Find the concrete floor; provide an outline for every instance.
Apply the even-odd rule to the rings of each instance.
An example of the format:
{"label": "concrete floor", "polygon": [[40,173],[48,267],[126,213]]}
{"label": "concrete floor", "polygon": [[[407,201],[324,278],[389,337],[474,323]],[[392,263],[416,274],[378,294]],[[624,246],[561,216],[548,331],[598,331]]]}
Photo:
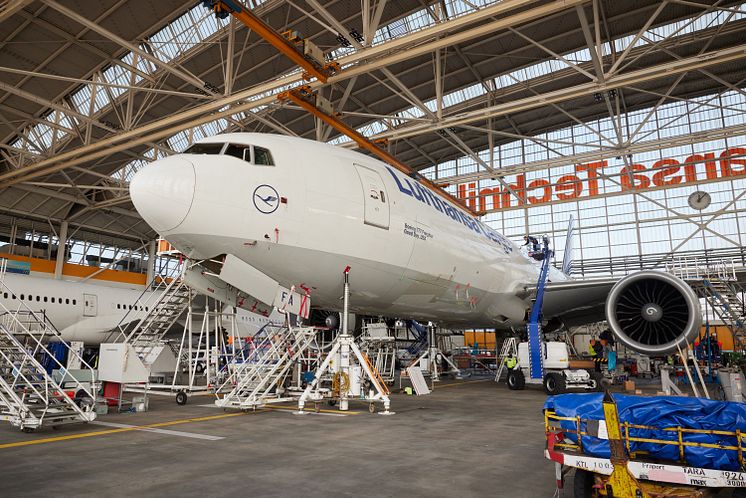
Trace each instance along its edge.
{"label": "concrete floor", "polygon": [[[176,434],[78,424],[26,434],[0,424],[0,495],[5,497],[26,496],[218,496],[461,496],[550,497],[554,491],[554,466],[543,457],[544,441],[541,408],[546,396],[542,390],[529,388],[517,394],[491,381],[458,381],[442,383],[429,397],[392,396],[393,416],[370,415],[366,405],[352,403],[355,414],[335,417],[336,411],[300,416],[278,409],[246,414],[202,406],[213,402],[211,397],[193,397],[187,406],[177,406],[171,398],[151,397],[149,413],[110,414],[97,419],[101,422],[142,426],[161,423],[158,429],[181,432]],[[206,440],[187,436],[182,433],[214,437]]]}

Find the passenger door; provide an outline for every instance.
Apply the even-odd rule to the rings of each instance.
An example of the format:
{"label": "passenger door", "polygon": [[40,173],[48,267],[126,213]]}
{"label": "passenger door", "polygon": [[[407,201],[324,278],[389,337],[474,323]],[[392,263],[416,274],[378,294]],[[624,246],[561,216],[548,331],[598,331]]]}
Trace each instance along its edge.
{"label": "passenger door", "polygon": [[88,317],[92,317],[97,316],[97,295],[89,294],[83,294],[84,307],[83,316]]}
{"label": "passenger door", "polygon": [[364,223],[384,229],[389,229],[390,210],[389,205],[389,199],[383,182],[379,174],[375,171],[367,167],[358,164],[354,164],[362,185],[364,197]]}

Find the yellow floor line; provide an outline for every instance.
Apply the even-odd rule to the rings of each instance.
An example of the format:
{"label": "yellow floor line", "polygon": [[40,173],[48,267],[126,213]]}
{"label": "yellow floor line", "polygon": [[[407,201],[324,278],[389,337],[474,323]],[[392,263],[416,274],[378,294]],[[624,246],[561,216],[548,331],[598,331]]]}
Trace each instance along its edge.
{"label": "yellow floor line", "polygon": [[48,443],[60,441],[92,437],[151,428],[155,428],[195,422],[199,422],[218,419],[240,416],[265,411],[267,410],[256,410],[256,412],[243,412],[229,413],[217,415],[182,419],[133,427],[96,431],[87,432],[47,438],[42,438],[17,442],[0,444],[0,449]]}
{"label": "yellow floor line", "polygon": [[[357,411],[346,411],[323,409],[321,409],[317,412],[322,413],[342,414],[347,415],[357,415],[361,413]],[[290,410],[297,411],[297,406],[274,405],[272,406],[266,406],[263,408],[267,409]],[[313,413],[317,411],[313,408],[304,408],[304,411]]]}
{"label": "yellow floor line", "polygon": [[493,379],[482,379],[480,380],[476,380],[459,382],[448,384],[440,385],[436,384],[435,389],[439,389],[457,386],[461,386],[467,384],[483,382],[485,382]]}

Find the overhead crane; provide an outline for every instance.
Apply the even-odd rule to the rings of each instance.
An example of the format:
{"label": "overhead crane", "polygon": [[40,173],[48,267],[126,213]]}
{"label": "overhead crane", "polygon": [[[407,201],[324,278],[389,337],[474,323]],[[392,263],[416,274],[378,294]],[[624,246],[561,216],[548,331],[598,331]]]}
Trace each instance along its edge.
{"label": "overhead crane", "polygon": [[288,30],[281,34],[276,31],[248,9],[235,0],[204,0],[203,5],[207,8],[213,10],[218,18],[224,19],[231,15],[272,45],[304,70],[303,76],[307,81],[314,77],[325,84],[329,76],[339,72],[340,68],[339,64],[335,62],[326,62],[323,51],[309,40],[303,39],[295,30]]}
{"label": "overhead crane", "polygon": [[[310,41],[303,38],[297,31],[289,30],[280,34],[254,14],[235,0],[203,0],[203,5],[214,11],[217,17],[223,19],[231,15],[251,29],[298,65],[304,69],[303,78],[309,81],[313,76],[324,84],[329,78],[341,70],[339,64],[333,61],[326,62],[322,50]],[[340,120],[329,101],[313,91],[309,85],[303,85],[278,94],[278,101],[291,101],[357,143],[359,147],[370,152],[408,176],[419,181],[444,199],[459,206],[473,216],[479,216],[485,213],[475,211],[466,204],[397,159],[381,147],[386,142],[373,142]]]}

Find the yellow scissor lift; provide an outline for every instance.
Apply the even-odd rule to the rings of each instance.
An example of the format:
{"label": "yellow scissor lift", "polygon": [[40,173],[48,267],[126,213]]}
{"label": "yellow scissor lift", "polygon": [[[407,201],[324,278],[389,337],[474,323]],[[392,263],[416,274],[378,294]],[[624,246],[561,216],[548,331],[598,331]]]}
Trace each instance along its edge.
{"label": "yellow scissor lift", "polygon": [[[545,410],[545,430],[547,441],[545,457],[555,462],[558,491],[563,488],[565,475],[571,468],[575,468],[574,494],[575,498],[613,497],[620,498],[678,498],[727,496],[731,497],[746,497],[746,475],[745,471],[743,435],[741,430],[730,431],[694,429],[683,427],[659,427],[631,424],[627,422],[620,423],[617,408],[612,396],[607,392],[603,401],[605,436],[600,424],[577,417],[560,416],[550,410]],[[685,457],[686,446],[696,446],[736,452],[742,471],[728,471],[688,466]],[[678,446],[679,463],[667,463],[647,458],[643,452],[633,452],[630,444],[639,442]],[[611,458],[600,458],[587,455],[584,451],[581,436],[608,438],[611,454]],[[684,440],[684,434],[696,434],[726,436],[736,439],[738,445],[713,444]],[[655,439],[630,436],[630,429],[673,432],[679,436],[674,440]],[[567,421],[575,423],[575,429],[563,428],[560,424]],[[575,434],[577,442],[566,438],[565,434]],[[600,427],[597,432],[590,431],[590,427]]]}

